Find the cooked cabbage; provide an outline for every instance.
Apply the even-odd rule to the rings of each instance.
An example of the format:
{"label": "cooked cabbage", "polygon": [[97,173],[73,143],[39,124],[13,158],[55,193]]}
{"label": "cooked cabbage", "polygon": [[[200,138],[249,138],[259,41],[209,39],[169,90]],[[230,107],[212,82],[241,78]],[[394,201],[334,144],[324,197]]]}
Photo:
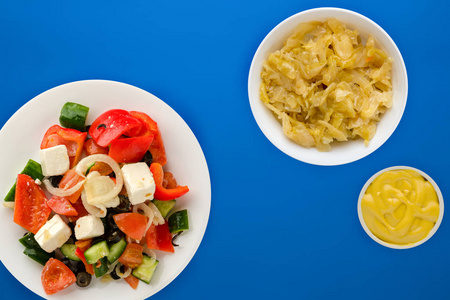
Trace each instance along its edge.
{"label": "cooked cabbage", "polygon": [[330,143],[334,141],[346,141],[350,139],[363,138],[367,146],[374,135],[381,115],[392,106],[391,58],[383,51],[375,47],[375,39],[370,35],[365,45],[361,43],[361,38],[356,30],[351,30],[333,17],[324,22],[315,21],[299,24],[295,31],[286,41],[282,49],[271,53],[263,64],[261,75],[260,97],[263,102],[281,122],[284,134],[298,144],[305,147],[315,147],[320,151],[327,151],[331,149]]}

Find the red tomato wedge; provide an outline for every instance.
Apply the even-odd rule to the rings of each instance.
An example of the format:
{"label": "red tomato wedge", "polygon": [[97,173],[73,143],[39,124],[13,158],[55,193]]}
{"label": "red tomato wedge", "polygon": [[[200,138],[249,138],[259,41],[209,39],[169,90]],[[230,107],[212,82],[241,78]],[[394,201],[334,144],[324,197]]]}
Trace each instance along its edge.
{"label": "red tomato wedge", "polygon": [[85,258],[84,253],[81,249],[77,247],[76,252],[75,250],[75,255],[79,258],[80,258],[83,263],[85,266],[86,272],[92,275],[94,275],[94,270],[92,265],[87,263],[86,259]]}
{"label": "red tomato wedge", "polygon": [[151,163],[150,170],[153,175],[156,187],[154,195],[154,199],[165,201],[175,199],[180,197],[188,192],[189,188],[186,186],[177,186],[173,188],[164,188],[163,186],[164,176],[164,172],[162,166],[158,163]]}
{"label": "red tomato wedge", "polygon": [[143,246],[140,245],[135,243],[131,243],[126,245],[126,247],[124,251],[119,258],[118,261],[124,265],[130,268],[135,268],[141,264],[143,260]]}
{"label": "red tomato wedge", "polygon": [[99,146],[106,147],[111,144],[111,142],[123,135],[130,136],[136,136],[141,130],[143,125],[140,121],[135,118],[131,116],[129,112],[124,110],[118,109],[114,109],[105,112],[98,117],[92,124],[89,130],[89,134]]}
{"label": "red tomato wedge", "polygon": [[74,129],[64,128],[58,125],[54,125],[49,128],[45,134],[40,147],[42,149],[44,149],[60,145],[65,145],[68,151],[69,158],[70,162],[70,167],[73,168],[78,162],[82,153],[83,149],[84,142],[88,133],[82,132]]}
{"label": "red tomato wedge", "polygon": [[14,222],[29,231],[35,234],[46,222],[52,210],[47,204],[47,198],[42,190],[31,177],[25,174],[19,174],[17,178],[16,186],[14,216]]}
{"label": "red tomato wedge", "polygon": [[47,205],[56,213],[61,215],[70,216],[77,216],[78,214],[77,210],[73,207],[69,200],[66,197],[54,196],[47,201]]}
{"label": "red tomato wedge", "polygon": [[119,163],[133,163],[141,161],[145,154],[149,148],[153,140],[153,135],[145,135],[147,136],[142,136],[127,138],[122,138],[112,141],[109,151],[109,156]]}
{"label": "red tomato wedge", "polygon": [[153,158],[153,161],[159,163],[163,166],[167,163],[167,159],[164,145],[160,131],[157,124],[151,117],[146,114],[142,112],[134,111],[130,111],[131,116],[141,121],[143,125],[143,129],[138,133],[139,136],[146,135],[153,135],[154,139],[149,148],[149,150],[152,154]]}
{"label": "red tomato wedge", "polygon": [[167,222],[163,224],[156,226],[152,224],[148,230],[146,234],[146,241],[148,249],[152,249],[159,250],[174,253],[174,248],[172,242],[172,235],[169,230],[168,224]]}
{"label": "red tomato wedge", "polygon": [[137,288],[139,283],[139,279],[138,279],[135,277],[131,275],[130,275],[127,277],[123,279],[129,284],[131,288],[135,289]]}
{"label": "red tomato wedge", "polygon": [[58,260],[53,258],[50,258],[45,265],[41,276],[41,280],[44,290],[47,295],[51,295],[56,293],[68,287],[76,282],[76,278],[74,274],[65,264]]}
{"label": "red tomato wedge", "polygon": [[72,204],[73,208],[77,211],[77,215],[75,216],[70,216],[69,219],[70,222],[77,222],[75,221],[84,216],[85,216],[89,215],[82,202],[83,201],[78,201]]}
{"label": "red tomato wedge", "polygon": [[[78,175],[78,174],[75,169],[69,169],[64,175],[59,184],[59,188],[64,189],[68,189],[74,186],[84,179],[82,176]],[[76,192],[69,196],[63,198],[67,198],[71,203],[75,203],[80,197],[83,187],[79,187],[81,188]]]}
{"label": "red tomato wedge", "polygon": [[122,214],[117,214],[113,216],[115,222],[121,231],[130,237],[136,240],[141,240],[145,233],[147,222],[147,217],[138,213],[120,213]]}

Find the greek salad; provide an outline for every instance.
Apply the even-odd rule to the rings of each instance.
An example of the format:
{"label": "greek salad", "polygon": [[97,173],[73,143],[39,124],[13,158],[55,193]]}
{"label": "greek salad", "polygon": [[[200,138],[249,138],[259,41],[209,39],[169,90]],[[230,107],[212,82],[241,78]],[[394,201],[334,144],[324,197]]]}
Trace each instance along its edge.
{"label": "greek salad", "polygon": [[117,109],[108,110],[96,118],[90,126],[85,126],[89,108],[77,103],[68,102],[62,107],[58,125],[51,126],[44,135],[40,147],[39,162],[30,159],[5,198],[4,205],[14,209],[13,221],[28,231],[18,240],[24,247],[24,254],[43,266],[41,280],[44,291],[49,295],[56,293],[76,283],[79,287],[88,287],[93,277],[103,281],[124,280],[135,290],[141,280],[149,285],[158,264],[156,251],[175,252],[175,238],[189,228],[188,213],[187,209],[175,211],[176,199],[187,193],[190,188],[178,184],[173,174],[163,169],[167,162],[163,140],[157,124],[151,117],[142,112]]}

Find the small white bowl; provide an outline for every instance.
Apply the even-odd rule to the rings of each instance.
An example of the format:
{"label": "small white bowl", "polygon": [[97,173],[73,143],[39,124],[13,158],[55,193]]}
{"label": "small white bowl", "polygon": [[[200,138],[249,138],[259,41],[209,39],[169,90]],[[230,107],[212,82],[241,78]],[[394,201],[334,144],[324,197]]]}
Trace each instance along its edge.
{"label": "small white bowl", "polygon": [[[380,147],[393,133],[401,119],[406,105],[408,90],[407,71],[401,53],[392,39],[380,26],[366,17],[355,12],[338,8],[317,8],[298,13],[285,20],[275,27],[264,39],[258,48],[251,64],[248,81],[248,92],[251,109],[255,119],[260,128],[269,141],[286,154],[298,160],[315,165],[337,165],[349,163],[365,157]],[[367,147],[364,145],[364,141],[360,139],[345,142],[333,143],[330,152],[320,152],[315,148],[305,148],[295,143],[283,134],[281,125],[271,112],[260,100],[259,90],[261,81],[260,75],[263,63],[267,58],[269,54],[281,48],[284,42],[293,32],[299,23],[313,21],[324,21],[334,16],[349,28],[358,30],[364,44],[369,34],[375,37],[377,47],[383,49],[389,56],[393,58],[392,71],[393,97],[393,107],[384,114],[378,124],[376,134]]]}
{"label": "small white bowl", "polygon": [[[373,240],[382,245],[390,248],[397,249],[406,249],[415,247],[420,245],[424,243],[433,236],[438,229],[442,221],[444,212],[444,205],[443,196],[438,186],[435,182],[429,175],[418,169],[412,167],[406,166],[394,166],[382,170],[373,175],[365,184],[362,189],[359,196],[357,208],[359,220],[362,226],[365,231]],[[380,175],[385,172],[393,170],[404,170],[406,169],[413,170],[417,172],[421,175],[428,181],[431,183],[437,195],[439,203],[439,214],[438,219],[434,226],[427,236],[423,239],[415,243],[403,245],[399,245],[386,242],[380,239],[373,234],[367,226],[362,215],[361,202],[366,190],[373,181]]]}

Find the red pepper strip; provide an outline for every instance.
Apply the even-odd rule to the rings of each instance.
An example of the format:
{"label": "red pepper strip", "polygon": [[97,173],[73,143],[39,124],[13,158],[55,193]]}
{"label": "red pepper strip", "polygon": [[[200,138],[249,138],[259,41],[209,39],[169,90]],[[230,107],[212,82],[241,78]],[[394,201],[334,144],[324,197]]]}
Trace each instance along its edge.
{"label": "red pepper strip", "polygon": [[99,116],[92,124],[89,130],[89,134],[99,146],[106,147],[111,144],[111,142],[118,138],[122,135],[131,136],[136,136],[141,130],[143,125],[140,121],[135,118],[131,116],[129,112],[124,110],[118,109],[114,109],[106,112]]}
{"label": "red pepper strip", "polygon": [[135,289],[137,288],[139,283],[139,279],[138,279],[132,275],[130,275],[127,277],[123,279],[129,284],[131,288]]}
{"label": "red pepper strip", "polygon": [[61,215],[70,216],[76,216],[79,214],[78,213],[75,208],[71,205],[70,201],[65,197],[56,196],[52,196],[47,202],[47,205],[56,213]]}
{"label": "red pepper strip", "polygon": [[119,163],[133,163],[141,161],[145,154],[149,148],[153,140],[153,135],[149,135],[145,136],[141,136],[128,138],[122,138],[112,141],[109,151],[109,156]]}
{"label": "red pepper strip", "polygon": [[91,137],[90,139],[86,140],[84,144],[84,150],[85,150],[87,155],[100,154],[108,154],[109,149],[106,147],[102,147],[97,144]]}
{"label": "red pepper strip", "polygon": [[163,167],[167,161],[165,149],[161,134],[158,127],[157,123],[146,114],[142,112],[134,111],[130,111],[130,114],[137,119],[138,119],[144,124],[143,128],[138,135],[153,135],[154,139],[152,143],[149,148],[149,150],[152,154],[153,158],[153,162],[160,163]]}
{"label": "red pepper strip", "polygon": [[154,199],[165,201],[175,199],[180,197],[188,192],[189,188],[186,186],[178,186],[174,188],[168,189],[164,188],[163,185],[164,174],[162,166],[158,163],[151,163],[150,170],[153,175],[156,187],[154,195]]}
{"label": "red pepper strip", "polygon": [[152,224],[148,230],[146,234],[146,239],[148,249],[152,249],[159,250],[174,253],[174,248],[172,242],[172,235],[169,230],[168,224],[167,222],[163,224],[156,226]]}
{"label": "red pepper strip", "polygon": [[82,153],[83,149],[84,142],[88,133],[82,132],[74,129],[64,128],[58,125],[54,125],[49,128],[45,134],[40,147],[42,149],[44,149],[60,145],[65,145],[68,151],[69,158],[70,162],[70,167],[73,168],[78,162]]}
{"label": "red pepper strip", "polygon": [[83,252],[77,246],[76,252],[75,250],[75,255],[80,258],[82,262],[83,262],[85,266],[86,272],[92,275],[94,275],[94,270],[92,265],[88,264],[86,260]]}

